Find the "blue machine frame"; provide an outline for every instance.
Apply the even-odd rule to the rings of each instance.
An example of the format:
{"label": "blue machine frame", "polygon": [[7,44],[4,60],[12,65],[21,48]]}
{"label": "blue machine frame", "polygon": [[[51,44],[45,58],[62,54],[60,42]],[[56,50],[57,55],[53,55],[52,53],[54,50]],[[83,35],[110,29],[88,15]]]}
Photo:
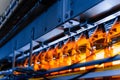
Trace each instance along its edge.
{"label": "blue machine frame", "polygon": [[[14,51],[16,51],[26,45],[31,42],[31,38],[32,32],[34,37],[33,40],[39,39],[38,38],[44,34],[45,34],[58,26],[69,20],[74,17],[75,17],[80,14],[99,3],[104,0],[58,0],[57,2],[52,5],[52,6],[47,9],[49,10],[47,10],[39,16],[32,22],[29,24],[20,32],[13,38],[3,46],[0,49],[0,59],[7,58],[9,54],[14,53]],[[4,38],[0,40],[0,42],[4,40],[6,38]],[[17,26],[19,26],[18,24]]]}

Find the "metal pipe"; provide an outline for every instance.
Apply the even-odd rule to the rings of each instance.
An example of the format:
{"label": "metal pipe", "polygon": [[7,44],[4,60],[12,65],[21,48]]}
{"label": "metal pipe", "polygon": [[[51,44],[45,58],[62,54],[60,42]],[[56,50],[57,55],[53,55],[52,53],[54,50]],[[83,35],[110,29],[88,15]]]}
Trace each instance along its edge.
{"label": "metal pipe", "polygon": [[32,42],[34,38],[34,29],[32,29],[31,33],[31,37],[30,48],[29,61],[29,66],[32,66],[32,58],[33,46],[33,42]]}
{"label": "metal pipe", "polygon": [[[36,74],[43,75],[48,74],[54,72],[58,72],[64,70],[72,69],[82,67],[89,66],[97,64],[102,64],[103,63],[110,62],[118,60],[120,60],[120,55],[115,55],[115,56],[103,59],[96,60],[83,63],[76,63],[69,66],[62,67],[58,68],[56,68],[44,71],[45,72],[41,71],[37,71],[39,72],[32,71],[35,72]],[[28,67],[26,68],[16,68],[13,70],[18,71],[25,71],[23,72],[27,71],[28,72],[29,70],[30,72],[32,67]]]}
{"label": "metal pipe", "polygon": [[0,75],[8,75],[12,74],[13,70],[12,72],[12,69],[4,71],[0,71]]}
{"label": "metal pipe", "polygon": [[78,63],[68,66],[57,68],[49,70],[45,72],[41,72],[38,74],[44,75],[49,73],[56,72],[64,70],[72,69],[80,67],[88,66],[98,64],[109,62],[113,61],[120,60],[120,55],[115,55],[115,56],[108,58],[97,60],[87,62],[83,63]]}
{"label": "metal pipe", "polygon": [[17,45],[17,41],[16,39],[14,47],[13,52],[12,64],[12,68],[13,70],[15,66],[16,54],[16,50],[15,52]]}
{"label": "metal pipe", "polygon": [[[14,71],[24,72],[26,72],[24,71],[29,72],[29,71],[36,74],[36,75],[40,74],[38,75],[44,75],[49,73],[56,72],[64,70],[72,69],[80,67],[88,66],[98,64],[109,62],[113,61],[120,60],[120,55],[115,55],[115,56],[108,58],[97,60],[87,62],[83,63],[79,63],[73,64],[69,66],[62,67],[49,70],[44,72],[42,71],[37,72],[33,71],[32,67],[31,66],[26,68],[16,68],[18,67],[14,68]],[[0,75],[8,75],[12,74],[13,71],[10,69],[11,70],[1,71],[0,70]],[[32,77],[32,76],[31,75],[31,77]]]}

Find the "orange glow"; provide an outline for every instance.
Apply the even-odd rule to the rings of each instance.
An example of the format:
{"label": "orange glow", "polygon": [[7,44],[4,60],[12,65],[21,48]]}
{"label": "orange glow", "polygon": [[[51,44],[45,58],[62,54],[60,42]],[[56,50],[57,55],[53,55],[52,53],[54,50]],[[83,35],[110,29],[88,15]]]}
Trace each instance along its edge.
{"label": "orange glow", "polygon": [[[49,48],[47,51],[41,52],[37,55],[33,55],[32,60],[34,65],[33,66],[35,71],[37,71],[43,69],[47,70],[60,67],[71,65],[75,63],[82,63],[90,61],[95,60],[106,58],[113,56],[117,54],[120,54],[120,41],[118,41],[115,43],[110,45],[114,39],[115,38],[120,38],[120,22],[116,22],[111,28],[107,34],[103,29],[104,28],[97,27],[97,28],[94,32],[90,37],[91,38],[87,38],[85,34],[81,34],[81,35],[78,40],[70,40],[70,39],[61,47],[60,48],[58,44],[55,48]],[[92,65],[94,66],[89,66],[85,67],[77,68],[73,70],[66,70],[54,73],[53,74],[65,73],[66,72],[76,71],[89,69],[94,67],[98,65]],[[100,67],[105,67],[120,64],[120,62],[116,61],[117,62],[111,62],[102,64]],[[27,58],[24,63],[23,66],[23,67],[27,67],[29,58]]]}

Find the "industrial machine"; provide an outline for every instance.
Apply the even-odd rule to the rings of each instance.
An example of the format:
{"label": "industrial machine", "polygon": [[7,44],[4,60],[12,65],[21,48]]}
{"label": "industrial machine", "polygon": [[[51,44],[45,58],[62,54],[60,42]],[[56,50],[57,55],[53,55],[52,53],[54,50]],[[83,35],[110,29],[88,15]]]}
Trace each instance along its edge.
{"label": "industrial machine", "polygon": [[[36,0],[32,1],[28,0],[28,3],[24,0],[12,0],[14,4],[7,9],[8,13],[1,18],[0,27],[0,70],[1,80],[59,80],[110,80],[112,79],[119,80],[120,76],[120,0],[50,0]],[[28,5],[28,7],[25,6]]]}

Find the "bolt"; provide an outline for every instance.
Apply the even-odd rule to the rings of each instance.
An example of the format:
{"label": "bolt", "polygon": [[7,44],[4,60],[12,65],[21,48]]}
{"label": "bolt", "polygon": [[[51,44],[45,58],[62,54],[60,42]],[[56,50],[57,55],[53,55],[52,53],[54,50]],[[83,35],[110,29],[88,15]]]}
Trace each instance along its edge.
{"label": "bolt", "polygon": [[65,18],[68,18],[68,14],[65,14]]}
{"label": "bolt", "polygon": [[61,22],[61,18],[58,18],[58,22]]}

